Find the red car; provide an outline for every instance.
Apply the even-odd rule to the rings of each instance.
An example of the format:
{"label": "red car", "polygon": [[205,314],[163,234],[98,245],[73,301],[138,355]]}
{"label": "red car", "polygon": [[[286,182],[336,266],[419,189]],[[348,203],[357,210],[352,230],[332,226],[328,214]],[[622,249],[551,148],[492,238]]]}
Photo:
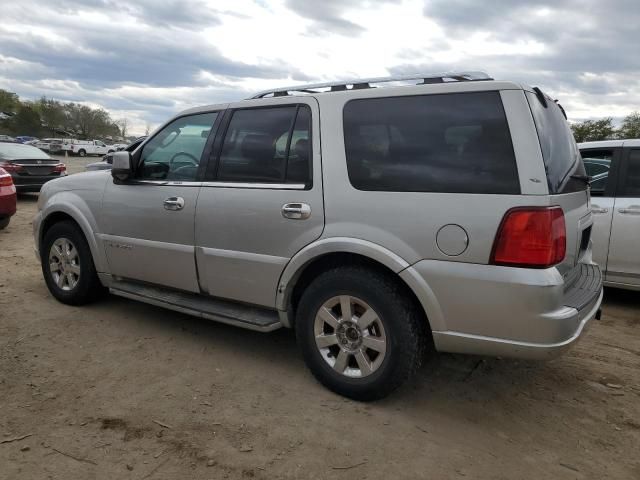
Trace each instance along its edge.
{"label": "red car", "polygon": [[1,168],[0,169],[0,229],[4,229],[9,224],[11,216],[15,214],[16,210],[16,190],[11,175]]}

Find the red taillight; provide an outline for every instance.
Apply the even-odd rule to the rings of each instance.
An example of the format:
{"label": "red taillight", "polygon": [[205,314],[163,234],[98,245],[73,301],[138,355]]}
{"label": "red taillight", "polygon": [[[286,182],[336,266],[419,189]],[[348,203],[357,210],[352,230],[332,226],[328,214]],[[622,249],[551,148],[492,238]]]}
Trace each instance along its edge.
{"label": "red taillight", "polygon": [[63,173],[66,172],[66,165],[62,163],[58,164],[53,167],[53,172],[59,173]]}
{"label": "red taillight", "polygon": [[13,186],[13,181],[11,175],[10,175],[2,168],[0,168],[0,187],[8,187]]}
{"label": "red taillight", "polygon": [[499,265],[534,268],[546,268],[558,264],[564,259],[566,252],[566,229],[563,211],[561,207],[527,207],[511,209],[505,214],[495,240],[491,258],[491,264]]}
{"label": "red taillight", "polygon": [[4,169],[6,172],[10,173],[14,172],[19,172],[23,170],[23,167],[20,165],[14,164],[7,162],[2,162],[4,163],[0,163],[0,167]]}

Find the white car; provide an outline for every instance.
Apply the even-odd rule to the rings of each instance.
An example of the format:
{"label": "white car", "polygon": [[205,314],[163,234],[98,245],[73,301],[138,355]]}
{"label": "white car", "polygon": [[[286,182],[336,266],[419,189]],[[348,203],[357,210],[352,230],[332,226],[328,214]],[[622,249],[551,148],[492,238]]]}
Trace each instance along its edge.
{"label": "white car", "polygon": [[97,155],[101,156],[116,151],[116,147],[106,145],[105,143],[99,140],[71,140],[68,145],[67,149],[70,154],[75,154],[81,157],[84,157],[88,155]]}

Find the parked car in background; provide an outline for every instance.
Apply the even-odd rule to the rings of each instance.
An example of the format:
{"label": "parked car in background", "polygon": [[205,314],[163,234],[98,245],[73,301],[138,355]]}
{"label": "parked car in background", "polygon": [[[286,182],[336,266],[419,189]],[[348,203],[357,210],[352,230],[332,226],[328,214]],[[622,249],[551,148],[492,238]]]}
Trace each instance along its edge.
{"label": "parked car in background", "polygon": [[113,144],[112,147],[115,151],[122,151],[126,149],[130,144],[126,143],[120,143],[116,144]]}
{"label": "parked car in background", "polygon": [[106,286],[113,294],[258,331],[294,327],[305,361],[319,382],[340,394],[364,401],[386,396],[417,371],[426,350],[547,360],[572,346],[601,308],[602,286],[600,270],[591,260],[589,189],[582,159],[560,106],[540,90],[512,82],[496,81],[479,72],[443,74],[295,86],[268,91],[240,102],[194,108],[178,114],[132,152],[115,152],[111,172],[84,172],[45,185],[34,221],[34,238],[46,284],[57,300],[76,305],[89,302]]}
{"label": "parked car in background", "polygon": [[[113,151],[104,156],[100,162],[96,162],[86,165],[85,169],[88,171],[103,170],[111,169],[113,161]],[[132,152],[148,137],[143,136],[138,138],[133,142],[125,146],[124,151]]]}
{"label": "parked car in background", "polygon": [[49,181],[67,175],[66,166],[34,146],[27,145],[16,143],[8,143],[0,142],[0,167],[10,174],[17,191],[22,192],[38,192],[45,183]]}
{"label": "parked car in background", "polygon": [[85,141],[81,140],[72,140],[67,147],[70,154],[74,154],[83,157],[90,155],[104,155],[115,151],[114,147],[110,145],[109,146],[99,140],[89,140]]}
{"label": "parked car in background", "polygon": [[59,153],[63,151],[63,139],[55,138],[46,138],[40,140],[32,145],[36,147],[43,151],[50,153]]}
{"label": "parked car in background", "polygon": [[16,190],[11,175],[2,168],[0,168],[0,229],[4,229],[8,226],[10,219],[16,212],[17,205],[16,194]]}
{"label": "parked car in background", "polygon": [[640,139],[618,140],[580,143],[579,146],[587,174],[591,176],[592,211],[594,220],[592,237],[593,241],[593,258],[603,269],[605,285],[621,288],[640,290]]}
{"label": "parked car in background", "polygon": [[38,138],[37,137],[29,136],[17,136],[16,139],[17,142],[24,144],[30,142],[37,142],[38,140]]}
{"label": "parked car in background", "polygon": [[0,142],[16,142],[16,139],[13,137],[6,135],[0,135]]}

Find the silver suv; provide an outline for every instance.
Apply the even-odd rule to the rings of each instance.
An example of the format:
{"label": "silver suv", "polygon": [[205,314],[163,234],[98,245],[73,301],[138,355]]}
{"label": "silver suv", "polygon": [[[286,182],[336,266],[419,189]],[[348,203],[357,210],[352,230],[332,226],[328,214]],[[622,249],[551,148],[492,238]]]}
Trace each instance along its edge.
{"label": "silver suv", "polygon": [[157,130],[133,152],[115,152],[112,172],[88,172],[45,184],[34,223],[34,237],[45,280],[55,299],[78,306],[93,299],[106,287],[113,294],[265,333],[283,327],[294,328],[306,363],[321,383],[343,395],[362,400],[381,398],[395,389],[417,370],[428,350],[537,359],[551,358],[573,343],[598,313],[602,297],[602,274],[591,258],[591,215],[588,178],[561,107],[538,89],[488,78],[485,73],[457,73],[298,86],[273,90],[236,103],[195,108],[182,112]]}

